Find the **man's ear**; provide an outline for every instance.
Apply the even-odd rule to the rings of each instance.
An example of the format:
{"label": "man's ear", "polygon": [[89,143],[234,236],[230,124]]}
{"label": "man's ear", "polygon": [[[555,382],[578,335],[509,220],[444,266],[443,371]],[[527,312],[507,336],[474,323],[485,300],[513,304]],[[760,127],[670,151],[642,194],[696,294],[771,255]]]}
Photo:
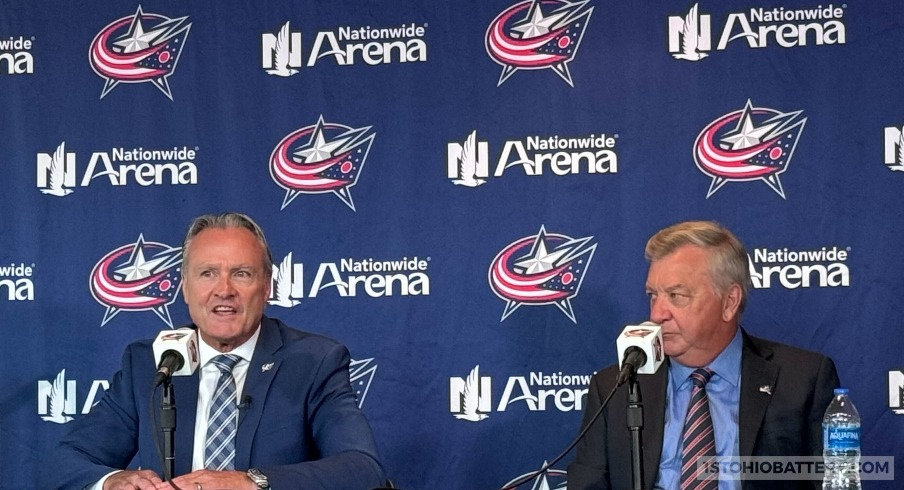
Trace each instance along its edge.
{"label": "man's ear", "polygon": [[724,295],[722,301],[722,320],[727,322],[736,317],[739,312],[742,294],[742,288],[736,283],[730,286]]}

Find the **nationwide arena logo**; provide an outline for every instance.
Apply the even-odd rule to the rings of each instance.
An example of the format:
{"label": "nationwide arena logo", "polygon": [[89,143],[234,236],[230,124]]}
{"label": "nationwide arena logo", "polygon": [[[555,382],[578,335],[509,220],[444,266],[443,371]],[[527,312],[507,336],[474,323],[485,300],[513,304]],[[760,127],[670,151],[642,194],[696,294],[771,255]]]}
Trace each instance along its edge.
{"label": "nationwide arena logo", "polygon": [[397,296],[425,296],[430,294],[430,279],[427,272],[431,257],[422,258],[406,256],[392,260],[343,258],[338,262],[325,262],[318,264],[309,288],[306,288],[304,263],[293,261],[293,255],[290,251],[283,259],[278,266],[274,264],[272,273],[271,296],[268,301],[270,305],[288,308],[295,306],[305,297],[315,298],[325,290],[334,290],[339,297],[367,296],[373,298]]}
{"label": "nationwide arena logo", "polygon": [[312,194],[333,193],[344,203],[355,212],[355,208],[350,191],[357,181],[368,154],[375,135],[370,131],[372,127],[353,128],[337,123],[325,123],[322,114],[316,124],[299,129],[284,137],[271,153],[269,165],[271,176],[278,185],[286,190],[281,210],[286,208],[299,194]]}
{"label": "nationwide arena logo", "polygon": [[904,171],[904,127],[891,126],[884,128],[884,162],[887,168],[891,171]]}
{"label": "nationwide arena logo", "polygon": [[587,6],[589,0],[570,2],[562,0],[527,0],[516,4],[503,11],[492,21],[487,30],[485,38],[486,51],[492,60],[503,67],[497,86],[501,85],[518,70],[539,70],[550,69],[558,75],[570,86],[574,86],[568,65],[576,55],[593,9]]}
{"label": "nationwide arena logo", "polygon": [[[725,50],[730,42],[745,39],[749,48],[764,48],[774,45],[786,48],[814,45],[846,44],[846,35],[843,20],[846,3],[839,7],[831,3],[826,6],[820,5],[810,8],[797,9],[752,7],[746,12],[737,12],[728,14],[717,43],[715,51]],[[699,61],[707,57],[713,49],[712,22],[711,16],[699,12],[699,3],[694,3],[685,15],[668,17],[668,48],[674,59],[689,61]]]}
{"label": "nationwide arena logo", "polygon": [[802,117],[802,110],[785,113],[770,108],[756,107],[748,100],[744,108],[724,115],[709,124],[698,136],[694,145],[694,159],[699,170],[712,178],[706,198],[710,197],[726,183],[762,180],[781,197],[785,197],[779,176],[787,170],[807,118]]}
{"label": "nationwide arena logo", "polygon": [[494,293],[507,302],[500,321],[504,320],[522,305],[538,306],[554,304],[573,322],[577,323],[570,301],[578,295],[583,278],[597,246],[592,237],[587,237],[575,239],[562,234],[548,234],[542,224],[538,233],[512,242],[496,255],[488,271],[489,283]]}
{"label": "nationwide arena logo", "polygon": [[169,86],[168,79],[174,72],[191,26],[187,17],[171,18],[158,14],[145,14],[139,5],[135,14],[114,21],[102,29],[95,37],[90,46],[89,59],[94,72],[106,81],[100,97],[102,99],[120,83],[136,84],[149,82],[155,86],[169,99],[173,99]]}
{"label": "nationwide arena logo", "polygon": [[[582,412],[592,374],[580,375],[569,375],[560,371],[551,373],[539,371],[533,371],[525,375],[516,375],[507,377],[501,395],[495,405],[495,412],[505,412],[514,405],[530,412],[556,411],[561,412]],[[456,419],[473,422],[486,420],[494,410],[493,381],[492,376],[482,376],[478,365],[471,370],[466,378],[451,377],[449,387],[449,411]]]}
{"label": "nationwide arena logo", "polygon": [[94,267],[89,280],[91,293],[98,302],[107,308],[102,321],[102,327],[121,311],[153,311],[168,327],[173,328],[168,306],[175,301],[181,281],[180,266],[182,258],[181,247],[172,247],[156,242],[146,242],[140,234],[137,241],[117,248],[100,259]]}
{"label": "nationwide arena logo", "polygon": [[888,373],[888,385],[889,407],[896,415],[904,415],[904,370],[890,370]]}
{"label": "nationwide arena logo", "polygon": [[51,380],[37,380],[37,412],[43,421],[58,424],[65,424],[74,420],[75,416],[89,414],[92,408],[102,397],[109,386],[109,380],[93,380],[87,392],[78,392],[76,379],[67,379],[66,369],[64,368]]}
{"label": "nationwide arena logo", "polygon": [[[557,135],[534,135],[520,139],[504,141],[502,150],[493,170],[492,177],[500,177],[511,167],[519,168],[527,176],[539,176],[552,174],[556,176],[587,174],[614,174],[618,172],[618,155],[615,147],[619,134],[593,133],[576,137]],[[490,176],[489,143],[478,138],[477,131],[473,129],[462,142],[457,141],[447,142],[447,176],[453,184],[473,188],[486,183]]]}
{"label": "nationwide arena logo", "polygon": [[94,151],[79,181],[76,166],[76,153],[67,151],[66,141],[62,141],[52,153],[38,153],[36,160],[37,179],[36,186],[43,194],[61,197],[69,195],[78,187],[87,187],[97,178],[105,177],[113,187],[135,184],[143,187],[169,184],[174,185],[197,185],[197,167],[195,163],[198,149],[186,146],[163,149],[155,149],[115,147],[108,151]]}
{"label": "nationwide arena logo", "polygon": [[289,20],[274,33],[262,33],[262,68],[270,75],[288,77],[295,75],[304,67],[313,67],[323,58],[331,58],[338,66],[348,66],[362,63],[371,66],[394,63],[423,62],[427,61],[427,46],[425,36],[427,24],[419,25],[412,22],[390,27],[376,28],[369,26],[358,27],[344,26],[331,31],[321,31],[317,33],[307,60],[303,60],[301,31],[291,31]]}
{"label": "nationwide arena logo", "polygon": [[33,48],[34,37],[27,38],[21,35],[16,37],[11,36],[4,39],[0,39],[0,74],[13,75],[34,74],[34,61],[32,53],[29,51]]}
{"label": "nationwide arena logo", "polygon": [[815,249],[763,248],[753,248],[753,257],[747,256],[751,278],[754,288],[763,289],[779,286],[790,289],[817,287],[822,288],[850,286],[850,270],[846,263],[851,251],[850,247],[826,246]]}
{"label": "nationwide arena logo", "polygon": [[7,266],[0,266],[0,300],[13,301],[34,301],[34,286],[33,279],[35,264],[26,265],[23,261],[19,263],[11,263]]}

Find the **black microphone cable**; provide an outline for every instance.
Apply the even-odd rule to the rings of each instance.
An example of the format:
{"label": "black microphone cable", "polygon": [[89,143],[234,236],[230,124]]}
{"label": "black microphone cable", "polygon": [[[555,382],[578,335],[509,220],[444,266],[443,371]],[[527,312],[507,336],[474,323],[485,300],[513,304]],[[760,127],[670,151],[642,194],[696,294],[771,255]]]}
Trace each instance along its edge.
{"label": "black microphone cable", "polygon": [[615,385],[600,407],[585,427],[564,451],[557,456],[552,460],[543,465],[540,469],[506,484],[499,490],[511,490],[520,486],[547,471],[554,465],[567,455],[586,434],[602,413],[613,396],[621,385]]}

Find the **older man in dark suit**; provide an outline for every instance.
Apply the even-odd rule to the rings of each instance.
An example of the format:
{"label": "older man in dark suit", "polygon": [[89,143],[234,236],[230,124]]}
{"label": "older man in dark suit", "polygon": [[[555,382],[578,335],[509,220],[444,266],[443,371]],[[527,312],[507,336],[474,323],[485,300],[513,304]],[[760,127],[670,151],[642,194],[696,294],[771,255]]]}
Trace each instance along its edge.
{"label": "older man in dark suit", "polygon": [[[747,335],[738,322],[746,304],[749,275],[747,252],[733,233],[713,222],[682,222],[660,231],[649,240],[644,254],[650,263],[646,285],[650,301],[650,320],[662,325],[665,352],[670,359],[655,375],[637,377],[644,400],[646,422],[643,433],[644,489],[810,489],[818,487],[818,481],[812,478],[782,481],[766,480],[710,479],[701,471],[703,458],[766,456],[773,458],[820,455],[822,450],[821,420],[839,382],[833,362],[825,356]],[[577,457],[568,470],[568,489],[573,490],[627,489],[632,488],[631,439],[626,420],[627,390],[620,390],[578,446]],[[613,387],[618,373],[617,366],[611,366],[592,377],[582,427],[587,425]]]}

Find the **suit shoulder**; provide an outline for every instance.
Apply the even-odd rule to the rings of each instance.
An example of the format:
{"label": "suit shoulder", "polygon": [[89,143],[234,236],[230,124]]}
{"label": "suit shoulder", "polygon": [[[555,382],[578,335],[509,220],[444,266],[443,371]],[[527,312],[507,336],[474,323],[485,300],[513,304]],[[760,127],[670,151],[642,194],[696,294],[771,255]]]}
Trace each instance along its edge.
{"label": "suit shoulder", "polygon": [[748,335],[748,341],[755,352],[765,357],[772,357],[773,362],[786,363],[807,364],[812,363],[817,365],[827,360],[831,362],[831,359],[827,356],[818,352],[805,349],[787,344]]}
{"label": "suit shoulder", "polygon": [[331,351],[335,349],[348,349],[338,341],[327,336],[290,327],[280,320],[273,319],[276,323],[283,341],[283,346],[291,349],[294,348],[313,349],[323,351]]}
{"label": "suit shoulder", "polygon": [[601,392],[607,392],[613,388],[615,383],[616,378],[619,372],[619,364],[612,364],[598,371],[592,378],[591,383],[596,385]]}
{"label": "suit shoulder", "polygon": [[139,358],[149,357],[153,358],[153,339],[145,339],[134,341],[128,344],[125,349],[124,356],[132,359]]}

